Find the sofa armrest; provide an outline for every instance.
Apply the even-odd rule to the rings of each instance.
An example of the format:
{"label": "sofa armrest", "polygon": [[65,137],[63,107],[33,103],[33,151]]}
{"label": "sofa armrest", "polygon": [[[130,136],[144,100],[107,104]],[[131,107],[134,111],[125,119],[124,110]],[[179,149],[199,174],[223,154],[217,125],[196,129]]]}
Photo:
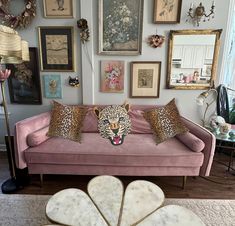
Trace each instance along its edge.
{"label": "sofa armrest", "polygon": [[23,169],[23,168],[27,167],[24,157],[24,151],[29,147],[27,143],[27,136],[31,133],[45,127],[49,125],[51,117],[51,116],[50,112],[46,112],[20,121],[15,124],[15,156],[16,164],[17,168]]}
{"label": "sofa armrest", "polygon": [[215,149],[216,139],[214,135],[209,131],[203,127],[198,124],[195,123],[190,120],[183,117],[181,119],[190,131],[193,134],[202,140],[205,144],[205,146],[203,150],[202,151],[204,155],[204,159],[202,167],[201,165],[200,174],[202,176],[209,176],[213,160]]}

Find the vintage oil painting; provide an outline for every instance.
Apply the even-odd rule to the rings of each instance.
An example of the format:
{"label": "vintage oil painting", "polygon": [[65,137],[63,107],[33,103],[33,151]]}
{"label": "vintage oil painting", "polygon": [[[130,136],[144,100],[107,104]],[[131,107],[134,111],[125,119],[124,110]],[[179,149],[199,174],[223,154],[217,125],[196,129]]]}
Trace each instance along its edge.
{"label": "vintage oil painting", "polygon": [[124,61],[101,61],[101,92],[120,93],[122,93],[124,90]]}
{"label": "vintage oil painting", "polygon": [[99,43],[99,54],[116,55],[137,55],[141,53],[142,33],[142,26],[143,18],[142,20],[143,12],[143,0],[121,0],[117,1],[103,0],[99,0],[99,17],[100,21],[99,28],[100,32]]}

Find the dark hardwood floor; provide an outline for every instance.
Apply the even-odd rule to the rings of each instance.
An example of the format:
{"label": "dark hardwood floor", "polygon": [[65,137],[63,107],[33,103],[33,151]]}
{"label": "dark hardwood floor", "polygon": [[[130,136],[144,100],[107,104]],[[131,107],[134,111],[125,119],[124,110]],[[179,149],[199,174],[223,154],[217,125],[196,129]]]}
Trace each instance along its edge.
{"label": "dark hardwood floor", "polygon": [[[235,199],[235,171],[231,172],[227,172],[227,167],[225,166],[229,160],[229,156],[222,153],[216,153],[213,164],[211,172],[211,176],[206,178],[198,177],[188,177],[186,187],[183,191],[182,186],[182,177],[127,177],[125,176],[119,177],[123,182],[125,186],[129,183],[134,180],[141,179],[148,180],[156,184],[161,187],[165,194],[167,198],[191,198],[214,199]],[[60,190],[67,188],[78,188],[86,191],[86,187],[88,182],[94,176],[82,176],[60,175],[44,175],[44,183],[41,189],[40,184],[39,175],[34,175],[30,177],[30,184],[26,186],[21,190],[16,192],[19,194],[42,194],[51,195]],[[9,176],[8,166],[6,154],[4,152],[0,152],[0,184],[2,184]]]}

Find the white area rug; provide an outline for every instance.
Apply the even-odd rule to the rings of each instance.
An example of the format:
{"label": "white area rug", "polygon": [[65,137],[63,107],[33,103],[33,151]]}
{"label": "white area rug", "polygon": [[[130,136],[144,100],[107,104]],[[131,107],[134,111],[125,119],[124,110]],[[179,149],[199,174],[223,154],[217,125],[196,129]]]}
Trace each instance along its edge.
{"label": "white area rug", "polygon": [[[51,196],[37,195],[6,195],[0,194],[0,226],[41,226],[45,224],[49,223],[45,215],[45,207],[48,200]],[[164,205],[173,204],[182,206],[187,208],[191,210],[201,218],[204,223],[208,226],[235,226],[235,200],[217,200],[195,199],[166,199]]]}

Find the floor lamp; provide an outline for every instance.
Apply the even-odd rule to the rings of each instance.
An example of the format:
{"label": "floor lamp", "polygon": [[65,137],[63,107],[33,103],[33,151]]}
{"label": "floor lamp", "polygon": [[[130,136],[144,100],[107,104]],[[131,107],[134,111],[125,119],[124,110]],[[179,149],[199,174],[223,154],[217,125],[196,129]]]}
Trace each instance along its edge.
{"label": "floor lamp", "polygon": [[[18,64],[29,60],[29,54],[28,43],[20,38],[17,32],[10,28],[2,25],[0,25],[0,64]],[[7,133],[9,157],[9,161],[12,168],[12,173],[11,178],[7,180],[2,184],[1,188],[3,193],[11,193],[17,190],[21,187],[19,182],[17,180],[16,175],[16,171],[14,161],[14,154],[12,145],[11,140],[11,134],[10,129],[8,112],[7,105],[4,88],[5,82],[10,75],[11,71],[7,69],[4,70],[0,69],[0,83],[1,87],[2,101],[1,105],[4,110],[5,121]]]}

